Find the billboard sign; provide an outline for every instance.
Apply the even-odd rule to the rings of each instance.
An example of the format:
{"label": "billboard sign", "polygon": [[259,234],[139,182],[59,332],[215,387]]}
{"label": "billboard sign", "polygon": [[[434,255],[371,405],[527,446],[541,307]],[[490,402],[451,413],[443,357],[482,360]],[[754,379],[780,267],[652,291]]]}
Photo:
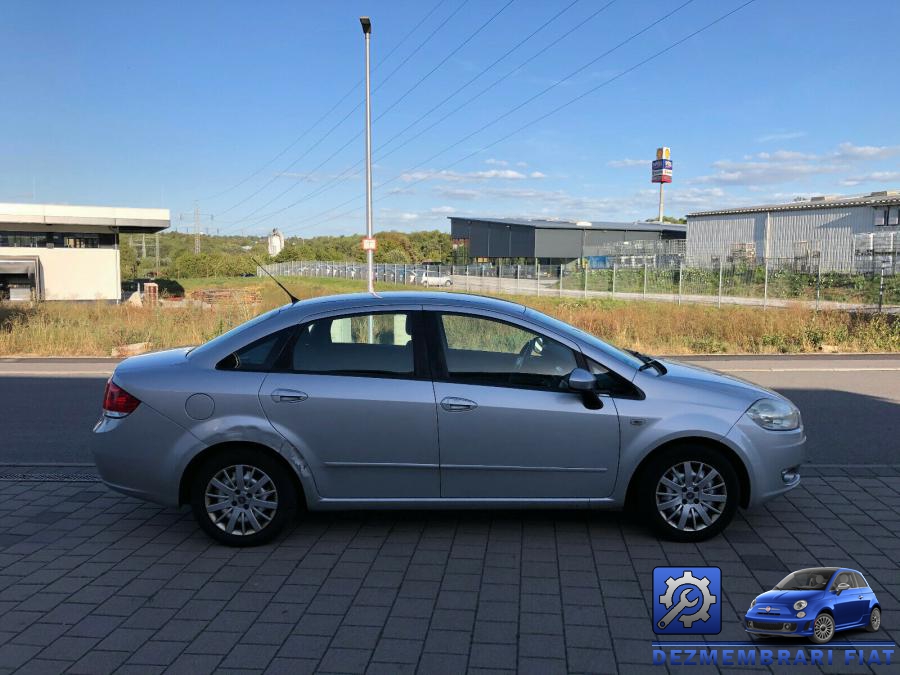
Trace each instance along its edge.
{"label": "billboard sign", "polygon": [[672,161],[670,155],[670,148],[666,147],[657,148],[656,158],[652,163],[652,173],[651,182],[656,183],[672,183]]}

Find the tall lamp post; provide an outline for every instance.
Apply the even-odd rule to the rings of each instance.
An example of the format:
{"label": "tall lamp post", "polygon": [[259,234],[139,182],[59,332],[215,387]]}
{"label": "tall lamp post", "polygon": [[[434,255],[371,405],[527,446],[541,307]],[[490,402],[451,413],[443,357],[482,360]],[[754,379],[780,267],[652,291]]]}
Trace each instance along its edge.
{"label": "tall lamp post", "polygon": [[[370,75],[370,48],[371,22],[369,17],[359,17],[365,38],[365,76],[366,98],[365,112],[366,138],[366,230],[367,239],[371,240],[373,236],[372,207],[372,179],[371,156],[371,106]],[[374,252],[370,246],[367,250],[367,267],[368,293],[374,293]]]}

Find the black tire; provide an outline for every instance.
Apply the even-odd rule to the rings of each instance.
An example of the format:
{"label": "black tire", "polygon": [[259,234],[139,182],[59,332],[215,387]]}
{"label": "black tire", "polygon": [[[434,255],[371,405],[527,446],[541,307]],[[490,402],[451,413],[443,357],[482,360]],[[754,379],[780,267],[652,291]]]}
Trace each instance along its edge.
{"label": "black tire", "polygon": [[[274,539],[295,516],[298,503],[297,489],[284,464],[264,451],[248,447],[235,446],[223,450],[204,460],[194,473],[191,481],[190,502],[197,523],[210,537],[223,544],[239,547],[262,545]],[[243,490],[237,489],[231,492],[231,502],[226,497],[224,491],[212,484],[214,478],[227,487],[238,487],[238,480],[247,480]],[[224,508],[211,513],[207,511],[207,500],[214,506],[224,504]],[[245,479],[238,479],[237,467],[244,467],[242,473]],[[238,511],[236,521],[230,521],[230,514]],[[228,481],[228,475],[234,476],[235,480]],[[262,505],[274,503],[275,508]],[[251,519],[260,525],[258,530]],[[244,499],[239,505],[237,499]],[[223,516],[216,516],[224,511]],[[208,489],[212,496],[208,497]]]}
{"label": "black tire", "polygon": [[447,287],[451,286],[452,284],[453,283],[449,280],[447,281],[446,281],[444,285]]}
{"label": "black tire", "polygon": [[880,629],[881,625],[881,613],[880,608],[876,606],[871,610],[870,615],[870,619],[866,629],[869,632],[876,632]]}
{"label": "black tire", "polygon": [[[827,644],[834,636],[836,631],[833,617],[826,612],[821,612],[816,618],[813,623],[813,633],[809,636],[809,640],[816,644]],[[823,622],[824,627],[821,632],[818,630],[820,622]],[[830,630],[827,629],[830,624]]]}
{"label": "black tire", "polygon": [[[705,445],[686,442],[673,445],[652,457],[638,477],[637,496],[639,511],[643,518],[660,537],[676,542],[697,542],[707,540],[721,533],[734,517],[741,499],[740,484],[735,468],[723,453]],[[663,482],[663,477],[680,475],[676,468],[689,465],[692,472],[700,476],[701,491],[693,492],[682,488],[680,493]],[[680,529],[681,515],[686,509],[687,521]],[[679,473],[684,479],[689,474],[686,468]],[[661,490],[659,497],[661,504],[657,503],[657,487]],[[701,515],[702,510],[710,522],[706,523]],[[712,501],[724,497],[724,502]],[[660,507],[675,502],[666,509]],[[715,474],[707,469],[714,469]]]}

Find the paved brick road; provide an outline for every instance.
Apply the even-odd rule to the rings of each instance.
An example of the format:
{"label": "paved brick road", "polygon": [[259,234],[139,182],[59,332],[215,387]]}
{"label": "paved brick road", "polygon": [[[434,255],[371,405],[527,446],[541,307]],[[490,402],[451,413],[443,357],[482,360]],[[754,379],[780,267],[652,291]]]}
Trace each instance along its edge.
{"label": "paved brick road", "polygon": [[[276,545],[242,551],[218,547],[197,531],[188,513],[163,509],[114,494],[98,483],[2,481],[0,490],[0,672],[83,673],[323,672],[446,673],[666,672],[650,665],[650,574],[656,565],[718,565],[723,571],[724,629],[715,639],[746,640],[737,620],[753,596],[794,568],[818,564],[851,564],[867,574],[884,606],[884,629],[876,636],[856,631],[848,639],[900,639],[900,470],[870,469],[853,473],[821,469],[791,495],[736,521],[725,536],[700,546],[660,543],[620,515],[580,512],[337,514],[308,516]],[[785,640],[785,647],[809,644]]]}

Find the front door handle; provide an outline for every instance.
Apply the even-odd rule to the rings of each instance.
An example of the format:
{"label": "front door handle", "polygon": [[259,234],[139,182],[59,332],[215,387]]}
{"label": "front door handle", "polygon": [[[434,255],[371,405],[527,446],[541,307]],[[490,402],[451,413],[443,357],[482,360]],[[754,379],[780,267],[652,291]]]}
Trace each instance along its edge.
{"label": "front door handle", "polygon": [[468,399],[456,397],[447,397],[442,400],[440,404],[443,409],[449,412],[469,411],[477,408],[477,403]]}
{"label": "front door handle", "polygon": [[300,402],[306,400],[309,396],[305,393],[300,391],[288,389],[276,389],[271,394],[272,400],[276,402]]}

